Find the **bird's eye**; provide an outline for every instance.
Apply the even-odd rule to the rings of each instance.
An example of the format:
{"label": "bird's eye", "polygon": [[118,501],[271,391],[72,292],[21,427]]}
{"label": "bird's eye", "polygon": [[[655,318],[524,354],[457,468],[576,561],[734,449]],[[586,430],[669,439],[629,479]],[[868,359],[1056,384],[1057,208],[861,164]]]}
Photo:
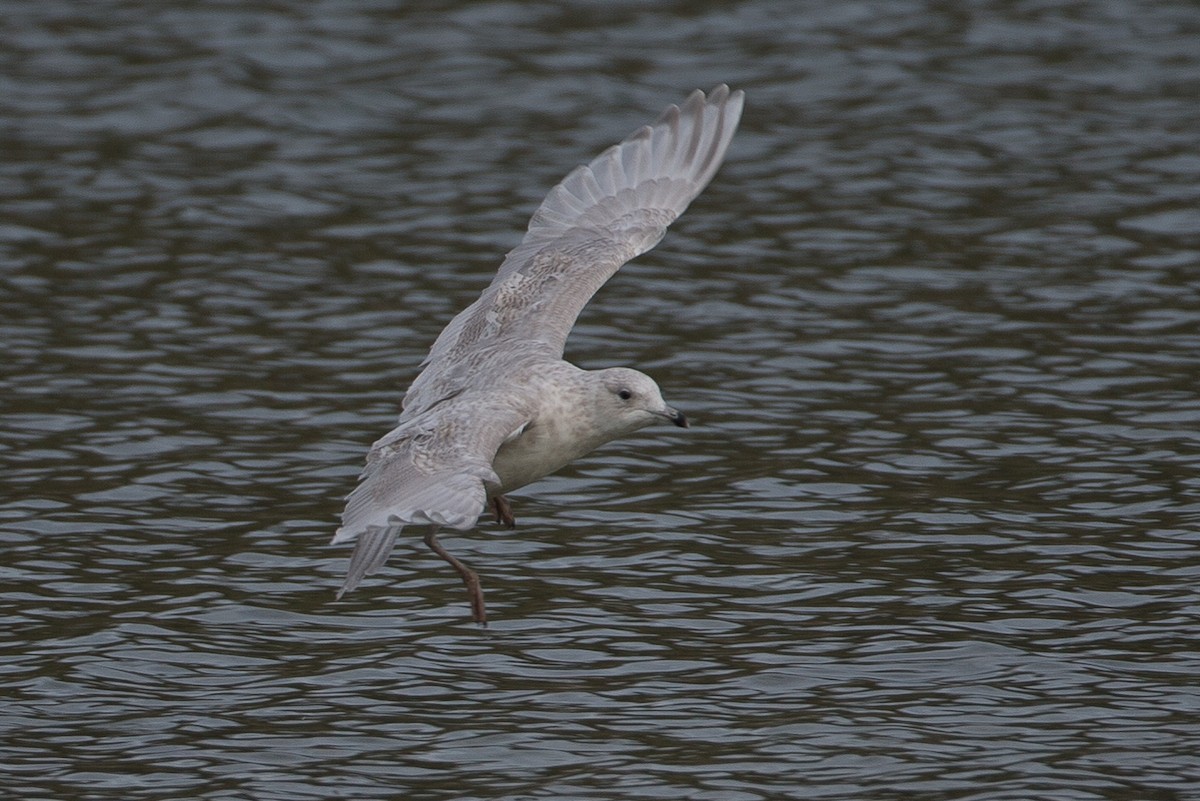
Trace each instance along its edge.
{"label": "bird's eye", "polygon": [[622,389],[617,392],[618,397],[622,400],[629,400],[632,396],[632,392],[627,389]]}

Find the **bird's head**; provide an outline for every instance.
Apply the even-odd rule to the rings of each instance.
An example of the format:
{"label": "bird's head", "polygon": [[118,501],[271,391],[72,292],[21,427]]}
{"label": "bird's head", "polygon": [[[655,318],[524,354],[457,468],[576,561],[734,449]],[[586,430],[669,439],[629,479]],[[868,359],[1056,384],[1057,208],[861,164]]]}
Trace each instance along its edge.
{"label": "bird's head", "polygon": [[612,368],[595,372],[595,388],[598,395],[596,399],[603,417],[614,429],[624,433],[632,432],[656,422],[666,420],[679,427],[688,428],[688,422],[684,414],[670,406],[663,400],[660,389],[654,380],[642,373],[628,368]]}

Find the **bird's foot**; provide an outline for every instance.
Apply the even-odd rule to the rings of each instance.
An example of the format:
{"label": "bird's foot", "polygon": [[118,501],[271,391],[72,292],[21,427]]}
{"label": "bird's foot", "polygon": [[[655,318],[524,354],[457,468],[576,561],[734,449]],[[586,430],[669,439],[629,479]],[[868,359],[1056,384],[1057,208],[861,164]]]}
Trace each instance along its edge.
{"label": "bird's foot", "polygon": [[510,528],[515,528],[515,518],[513,514],[511,505],[507,498],[503,495],[498,495],[493,497],[493,506],[496,516],[496,522]]}

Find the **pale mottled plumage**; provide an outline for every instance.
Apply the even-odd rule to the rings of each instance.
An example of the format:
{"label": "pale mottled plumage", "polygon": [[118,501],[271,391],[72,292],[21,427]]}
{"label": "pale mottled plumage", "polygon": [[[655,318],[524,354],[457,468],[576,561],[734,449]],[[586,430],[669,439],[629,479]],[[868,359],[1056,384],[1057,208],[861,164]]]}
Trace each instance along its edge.
{"label": "pale mottled plumage", "polygon": [[475,574],[444,551],[435,541],[438,527],[471,528],[487,507],[488,501],[550,473],[602,444],[663,418],[686,426],[683,416],[664,403],[656,383],[642,373],[622,368],[585,372],[561,359],[566,338],[585,303],[625,262],[652,248],[716,173],[738,123],[744,96],[721,84],[707,96],[696,90],[682,107],[670,106],[659,119],[575,170],[552,189],[532,219],[523,241],[507,255],[494,280],[477,301],[454,318],[439,336],[404,399],[399,425],[372,446],[358,488],[350,495],[334,543],[358,539],[340,596],[384,564],[402,527],[409,524],[429,524],[426,542],[459,571],[471,592],[476,621],[485,622],[482,597]]}

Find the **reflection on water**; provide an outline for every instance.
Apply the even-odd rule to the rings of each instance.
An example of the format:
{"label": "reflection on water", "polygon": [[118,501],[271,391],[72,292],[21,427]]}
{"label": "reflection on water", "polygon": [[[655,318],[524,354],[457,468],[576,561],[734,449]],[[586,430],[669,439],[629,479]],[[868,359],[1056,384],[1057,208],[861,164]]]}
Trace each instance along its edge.
{"label": "reflection on water", "polygon": [[[1200,11],[1145,3],[867,3],[838,7],[753,0],[733,7],[609,10],[478,3],[420,12],[358,6],[263,10],[109,3],[8,9],[0,97],[0,390],[5,647],[3,781],[28,797],[213,798],[769,798],[1110,799],[1187,797],[1200,778],[1196,683],[1200,563],[1200,396],[1197,392],[1200,135],[1194,126]],[[515,532],[487,526],[448,542],[483,574],[495,622],[486,632],[467,624],[457,577],[414,540],[356,596],[332,603],[346,553],[325,546],[368,443],[394,416],[400,393],[443,323],[480,291],[545,190],[566,171],[694,89],[723,81],[748,90],[747,114],[725,170],[657,251],[622,272],[584,314],[567,353],[583,366],[641,365],[697,424],[687,432],[654,428],[522,493]]]}

